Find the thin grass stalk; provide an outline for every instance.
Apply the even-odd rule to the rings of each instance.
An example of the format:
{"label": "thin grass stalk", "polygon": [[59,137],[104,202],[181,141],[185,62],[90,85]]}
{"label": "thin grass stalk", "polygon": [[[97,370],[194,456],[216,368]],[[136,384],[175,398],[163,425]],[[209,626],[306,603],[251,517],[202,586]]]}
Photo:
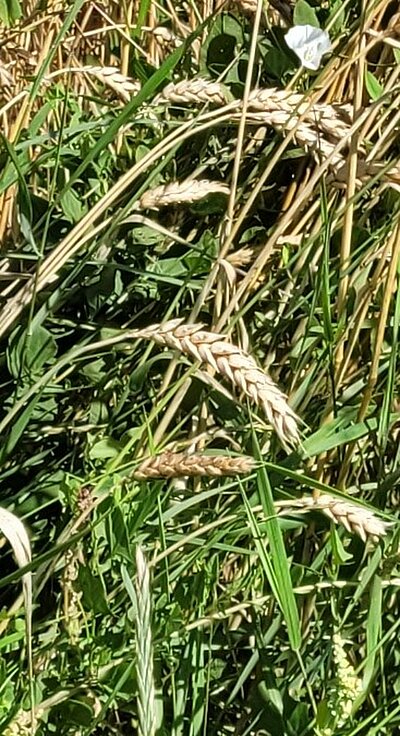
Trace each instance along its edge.
{"label": "thin grass stalk", "polygon": [[[341,241],[340,260],[339,286],[337,308],[339,324],[345,312],[349,281],[348,269],[350,264],[350,256],[353,230],[354,208],[354,198],[356,191],[357,174],[360,140],[360,130],[359,128],[352,134],[350,145],[349,167],[346,191],[346,204]],[[361,108],[364,89],[364,79],[365,57],[361,54],[365,46],[365,39],[363,35],[363,28],[365,21],[365,7],[363,6],[361,20],[360,57],[357,64],[356,91],[354,102],[353,122],[355,122]],[[336,358],[338,367],[343,359],[343,349],[338,349]]]}
{"label": "thin grass stalk", "polygon": [[[324,160],[314,173],[302,192],[302,196],[300,201],[295,201],[286,212],[270,237],[264,248],[241,283],[234,297],[222,315],[216,326],[216,330],[221,330],[224,326],[231,315],[237,308],[246,292],[257,279],[269,257],[279,237],[284,234],[287,227],[298,211],[300,206],[310,197],[317,183],[328,168],[331,162],[332,153],[328,158]],[[252,192],[243,209],[247,213],[259,192],[258,185]],[[350,129],[349,133],[351,134],[357,130],[362,124],[367,116],[368,110],[360,116],[356,122]],[[232,241],[242,221],[242,215],[236,222],[231,234]],[[342,139],[334,149],[336,153],[340,152],[347,142],[347,139]],[[202,308],[198,299],[192,311]],[[295,128],[288,133],[288,137],[294,137]],[[264,184],[266,178],[263,171],[261,178]],[[281,154],[286,147],[285,146],[279,148]]]}
{"label": "thin grass stalk", "polygon": [[137,647],[136,670],[138,693],[137,701],[138,711],[138,728],[139,736],[155,736],[156,728],[155,690],[154,681],[152,632],[151,627],[151,599],[149,566],[139,544],[136,549],[136,563],[137,571],[135,586],[137,608],[136,623],[136,643]]}
{"label": "thin grass stalk", "polygon": [[[378,375],[379,362],[390,308],[400,255],[400,221],[398,217],[396,226],[391,238],[393,242],[391,257],[385,288],[383,303],[380,311],[372,361],[369,373],[367,384],[357,418],[358,423],[363,421],[366,416]],[[347,448],[338,483],[340,488],[344,485],[355,444],[353,441]]]}
{"label": "thin grass stalk", "polygon": [[224,239],[228,236],[232,228],[237,188],[241,164],[243,144],[244,140],[246,125],[246,116],[251,88],[256,53],[258,41],[258,35],[263,7],[263,0],[256,0],[256,10],[252,32],[249,56],[247,66],[245,84],[242,103],[242,112],[239,123],[235,156],[233,167],[230,194],[226,215]]}

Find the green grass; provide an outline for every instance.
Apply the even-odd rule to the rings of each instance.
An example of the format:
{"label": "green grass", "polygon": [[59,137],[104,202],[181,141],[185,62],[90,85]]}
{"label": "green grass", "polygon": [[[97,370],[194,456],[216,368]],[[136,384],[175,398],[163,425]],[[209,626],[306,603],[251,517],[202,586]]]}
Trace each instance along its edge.
{"label": "green grass", "polygon": [[[140,2],[118,6],[108,2],[97,9],[85,2],[43,6],[18,18],[19,3],[0,8],[2,69],[13,82],[0,88],[2,123],[0,184],[2,257],[0,265],[0,505],[22,519],[31,536],[32,562],[15,561],[6,541],[2,548],[0,639],[0,732],[7,734],[194,736],[393,734],[399,732],[399,663],[398,398],[399,280],[398,109],[399,49],[391,21],[396,3],[291,3],[250,11],[243,4]],[[202,323],[248,351],[288,396],[301,421],[302,445],[287,453],[260,411],[223,378],[183,356],[134,336],[136,330],[177,317]],[[257,470],[242,477],[136,481],[131,474],[142,458],[169,450],[253,456]],[[349,131],[346,138],[308,118],[314,141],[305,148],[295,103],[284,124],[243,116],[233,104],[257,87],[294,91],[305,101],[333,105]],[[378,542],[364,541],[320,512],[290,507],[290,502],[319,493],[353,500],[360,512],[369,510],[394,524]],[[316,73],[301,69],[283,39],[295,4],[295,22],[317,22],[329,30],[334,46]],[[151,188],[190,178],[216,180],[230,186],[230,196],[216,195],[155,210],[140,210],[139,198]],[[223,82],[226,106],[155,100],[167,83],[199,78]],[[33,572],[32,637],[21,583]],[[81,67],[115,67],[114,88],[102,76],[69,70]],[[326,155],[326,142],[333,143],[346,164],[340,172]],[[123,79],[140,81],[140,91],[127,99]],[[160,26],[173,35],[161,46],[153,29]],[[354,126],[345,106],[356,102]]]}

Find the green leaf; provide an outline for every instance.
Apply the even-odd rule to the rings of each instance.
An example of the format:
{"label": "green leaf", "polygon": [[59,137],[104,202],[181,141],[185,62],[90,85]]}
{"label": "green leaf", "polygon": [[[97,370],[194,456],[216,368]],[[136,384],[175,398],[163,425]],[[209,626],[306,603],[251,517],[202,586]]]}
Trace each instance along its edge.
{"label": "green leaf", "polygon": [[87,702],[73,698],[69,698],[67,702],[59,706],[59,710],[61,718],[70,725],[83,726],[90,727],[93,721],[94,713],[93,708],[88,697]]}
{"label": "green leaf", "polygon": [[4,0],[0,0],[0,23],[8,27],[10,25],[10,21],[9,16],[7,4]]}
{"label": "green leaf", "polygon": [[345,27],[345,22],[346,18],[345,13],[345,5],[342,0],[334,0],[330,8],[330,13],[328,18],[326,24],[333,32],[339,33],[343,31]]}
{"label": "green leaf", "polygon": [[10,20],[13,23],[17,20],[22,16],[22,11],[21,6],[18,0],[8,0],[8,9]]}
{"label": "green leaf", "polygon": [[363,673],[363,690],[367,692],[374,675],[375,665],[379,651],[378,646],[382,631],[382,581],[379,575],[375,575],[373,579],[370,591],[370,600],[366,631],[367,639],[367,655],[365,661]]}
{"label": "green leaf", "polygon": [[73,189],[67,189],[63,194],[60,199],[60,204],[63,212],[66,218],[72,223],[78,222],[85,213],[85,209],[80,198]]}
{"label": "green leaf", "polygon": [[367,91],[372,101],[378,100],[384,93],[384,88],[376,78],[371,71],[366,70],[365,77],[365,83]]}
{"label": "green leaf", "polygon": [[330,536],[334,558],[337,566],[344,564],[352,559],[353,555],[347,552],[346,551],[341,540],[337,529],[332,522]]}
{"label": "green leaf", "polygon": [[[286,622],[290,644],[294,650],[299,649],[301,642],[301,632],[299,615],[295,598],[288,559],[283,538],[280,524],[277,518],[271,486],[265,464],[262,465],[257,472],[257,482],[258,494],[267,520],[266,525],[268,535],[270,550],[266,555],[268,563],[265,569],[275,596]],[[256,434],[253,431],[254,456],[262,463],[262,459]]]}
{"label": "green leaf", "polygon": [[319,28],[320,24],[316,13],[314,9],[304,0],[297,0],[294,10],[293,19],[293,25],[310,25]]}
{"label": "green leaf", "polygon": [[94,444],[89,451],[89,457],[92,459],[103,459],[114,458],[120,452],[121,448],[120,443],[110,437],[108,437],[100,440]]}
{"label": "green leaf", "polygon": [[105,614],[109,612],[106,600],[104,587],[101,578],[97,576],[95,576],[87,566],[81,565],[78,574],[79,586],[82,592],[82,599],[84,606],[87,610]]}
{"label": "green leaf", "polygon": [[[210,72],[213,76],[226,72],[228,66],[233,63],[235,69],[239,63],[237,55],[237,50],[243,45],[243,29],[241,24],[238,19],[227,13],[218,16],[211,28],[205,43],[201,48],[200,63],[200,73],[208,75]],[[233,72],[233,68],[229,71]]]}
{"label": "green leaf", "polygon": [[10,373],[17,379],[24,371],[30,375],[39,373],[41,368],[46,364],[53,362],[57,352],[57,345],[52,335],[47,329],[40,325],[35,325],[31,334],[27,334],[19,328],[11,335],[7,352],[7,360]]}

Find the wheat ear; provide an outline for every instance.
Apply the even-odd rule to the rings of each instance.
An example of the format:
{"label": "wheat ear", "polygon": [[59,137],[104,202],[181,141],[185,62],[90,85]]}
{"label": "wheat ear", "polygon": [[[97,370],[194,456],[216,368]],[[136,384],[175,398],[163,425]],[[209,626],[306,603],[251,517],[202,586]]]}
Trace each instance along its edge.
{"label": "wheat ear", "polygon": [[126,101],[139,92],[141,87],[140,82],[132,79],[120,73],[116,67],[107,66],[103,67],[99,66],[90,66],[72,67],[72,66],[56,70],[45,76],[42,82],[48,83],[55,77],[71,73],[76,74],[84,74],[95,77],[111,88]]}
{"label": "wheat ear", "polygon": [[225,87],[219,83],[200,78],[188,80],[184,80],[180,82],[168,84],[158,96],[154,100],[155,104],[175,103],[180,104],[203,104],[207,103],[219,106],[225,105],[229,100],[229,94]]}
{"label": "wheat ear", "polygon": [[[288,506],[299,507],[310,511],[315,510],[321,511],[335,523],[343,525],[348,532],[358,534],[365,543],[368,537],[376,541],[381,537],[385,536],[388,530],[391,526],[391,522],[385,522],[368,509],[362,507],[350,501],[339,499],[328,494],[323,494],[314,498],[309,496],[303,497],[287,504]],[[283,506],[277,501],[278,508]]]}
{"label": "wheat ear", "polygon": [[204,180],[187,180],[180,182],[172,182],[166,185],[162,185],[155,188],[144,193],[138,202],[141,209],[157,209],[174,204],[192,203],[200,200],[212,193],[221,193],[229,196],[230,190],[228,186],[216,181]]}
{"label": "wheat ear", "polygon": [[[324,157],[332,156],[332,165],[341,168],[345,163],[343,155],[334,151],[337,142],[346,137],[350,138],[351,113],[352,109],[350,105],[337,106],[320,103],[310,103],[300,94],[276,88],[258,88],[250,92],[247,108],[248,121],[271,126],[280,131],[290,131],[296,126],[295,138],[305,150],[320,151]],[[199,78],[168,85],[155,99],[154,103],[202,104],[206,102],[217,105],[225,105],[229,100],[228,94],[222,84]],[[241,101],[237,100],[236,108],[240,111]],[[235,121],[240,113],[232,114]],[[300,117],[304,118],[299,122]]]}
{"label": "wheat ear", "polygon": [[225,335],[203,330],[201,324],[182,324],[182,320],[177,319],[161,324],[156,324],[138,332],[138,336],[153,340],[157,344],[175,349],[192,358],[210,366],[228,379],[258,405],[262,407],[270,423],[274,428],[285,448],[299,445],[298,417],[288,404],[286,396],[256,363],[253,357],[237,346],[228,342]]}
{"label": "wheat ear", "polygon": [[161,478],[207,476],[221,477],[251,472],[255,466],[254,460],[250,457],[211,456],[169,452],[165,452],[159,455],[148,458],[140,464],[133,474],[134,478],[140,480],[149,480],[155,478]]}
{"label": "wheat ear", "polygon": [[153,665],[153,651],[151,625],[151,596],[149,567],[140,545],[136,549],[136,563],[137,571],[135,586],[137,610],[136,621],[136,635],[137,651],[136,670],[138,689],[138,727],[139,736],[155,736],[156,727],[155,706],[155,695]]}
{"label": "wheat ear", "polygon": [[350,105],[337,106],[323,103],[310,103],[303,95],[276,88],[258,88],[250,92],[248,103],[248,110],[262,112],[275,116],[270,121],[275,121],[275,125],[287,128],[295,125],[300,116],[304,116],[303,120],[315,126],[332,140],[337,141],[348,135],[351,122],[352,109]]}

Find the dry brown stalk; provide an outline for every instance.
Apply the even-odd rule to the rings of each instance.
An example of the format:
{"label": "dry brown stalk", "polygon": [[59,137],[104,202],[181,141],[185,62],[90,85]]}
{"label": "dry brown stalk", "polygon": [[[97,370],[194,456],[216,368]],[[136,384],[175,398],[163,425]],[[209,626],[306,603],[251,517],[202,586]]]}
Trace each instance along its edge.
{"label": "dry brown stalk", "polygon": [[298,426],[298,417],[288,404],[286,396],[256,363],[253,357],[237,346],[228,342],[225,335],[203,330],[202,324],[182,324],[182,319],[175,319],[162,324],[156,324],[138,332],[138,337],[150,339],[162,346],[167,346],[211,367],[224,376],[258,405],[262,407],[270,423],[274,428],[285,448],[296,446],[300,441]]}
{"label": "dry brown stalk", "polygon": [[175,84],[173,83],[168,84],[158,96],[154,100],[154,104],[167,103],[190,104],[202,104],[209,103],[215,105],[225,105],[229,100],[229,94],[224,86],[219,83],[200,78],[182,81]]}
{"label": "dry brown stalk", "polygon": [[166,452],[156,456],[150,457],[143,461],[133,474],[134,478],[140,480],[148,480],[156,478],[166,478],[204,476],[211,476],[216,477],[233,475],[251,472],[255,466],[254,460],[250,457],[212,456],[194,454],[190,455],[183,453]]}
{"label": "dry brown stalk", "polygon": [[220,182],[207,180],[188,180],[181,182],[172,182],[166,185],[162,185],[155,188],[144,193],[138,202],[141,209],[156,209],[174,204],[192,203],[202,199],[212,193],[220,193],[228,195],[230,190],[228,186]]}
{"label": "dry brown stalk", "polygon": [[258,0],[231,0],[231,6],[238,6],[243,12],[248,13],[255,14],[257,9]]}
{"label": "dry brown stalk", "polygon": [[362,507],[350,501],[339,499],[327,494],[323,494],[315,498],[308,496],[293,502],[293,506],[298,506],[312,510],[320,510],[336,524],[342,524],[348,532],[358,534],[364,542],[370,537],[375,541],[386,534],[391,525],[389,522],[385,522],[368,509]]}

